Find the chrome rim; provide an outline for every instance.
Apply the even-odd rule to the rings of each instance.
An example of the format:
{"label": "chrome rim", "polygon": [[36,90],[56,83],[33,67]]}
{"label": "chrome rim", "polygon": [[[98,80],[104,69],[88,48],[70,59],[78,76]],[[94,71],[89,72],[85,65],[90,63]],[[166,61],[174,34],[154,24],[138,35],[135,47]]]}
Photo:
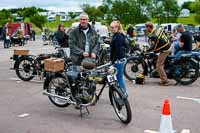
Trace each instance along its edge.
{"label": "chrome rim", "polygon": [[[61,96],[66,97],[68,97],[70,93],[70,91],[69,87],[66,86],[66,82],[64,78],[61,78],[60,77],[52,79],[49,85],[48,89],[49,93],[50,93]],[[56,104],[63,105],[67,103],[67,100],[66,100],[59,98],[50,96],[51,98]]]}
{"label": "chrome rim", "polygon": [[118,93],[115,91],[113,91],[113,95],[112,98],[114,109],[118,116],[121,120],[126,121],[127,119],[127,110],[125,105],[124,100],[122,100]]}

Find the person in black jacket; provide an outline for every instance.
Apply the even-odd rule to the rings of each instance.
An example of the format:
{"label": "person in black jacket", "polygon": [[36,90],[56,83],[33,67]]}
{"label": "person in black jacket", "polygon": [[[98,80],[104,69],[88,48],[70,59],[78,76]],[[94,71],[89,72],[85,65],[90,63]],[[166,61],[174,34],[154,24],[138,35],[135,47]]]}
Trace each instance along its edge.
{"label": "person in black jacket", "polygon": [[[126,48],[125,40],[125,36],[121,23],[118,21],[113,21],[110,25],[110,29],[113,34],[111,42],[111,60],[114,64],[114,62],[123,58],[125,58],[125,46]],[[122,89],[125,94],[127,94],[126,92],[126,88],[125,83],[123,78],[124,68],[124,64],[120,63],[122,64],[117,64],[116,67],[118,71],[117,74],[117,78]]]}
{"label": "person in black jacket", "polygon": [[58,27],[58,29],[54,36],[54,39],[59,42],[58,43],[61,47],[65,48],[69,47],[68,42],[68,38],[69,38],[67,34],[65,32],[64,25],[62,24],[61,23]]}
{"label": "person in black jacket", "polygon": [[171,85],[170,81],[169,81],[165,71],[164,68],[164,64],[167,57],[171,51],[172,47],[170,45],[169,40],[166,35],[163,28],[159,28],[157,29],[155,28],[153,23],[149,22],[148,22],[145,24],[148,35],[149,41],[148,41],[151,46],[150,47],[147,51],[148,52],[152,51],[159,54],[156,64],[156,68],[159,74],[161,80],[159,84],[163,86],[166,86]]}

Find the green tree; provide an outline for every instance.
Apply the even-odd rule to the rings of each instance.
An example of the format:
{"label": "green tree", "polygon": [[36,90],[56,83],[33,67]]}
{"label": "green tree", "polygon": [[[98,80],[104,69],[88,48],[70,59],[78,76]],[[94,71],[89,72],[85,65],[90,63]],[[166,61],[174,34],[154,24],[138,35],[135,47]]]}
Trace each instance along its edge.
{"label": "green tree", "polygon": [[200,24],[200,0],[195,0],[195,2],[191,4],[191,8],[194,9],[195,13],[195,21]]}
{"label": "green tree", "polygon": [[98,7],[97,10],[98,10],[102,13],[99,14],[102,16],[100,16],[103,20],[105,18],[105,14],[107,14],[109,10],[109,7],[106,5],[102,5]]}
{"label": "green tree", "polygon": [[150,17],[149,13],[150,5],[151,5],[149,0],[115,0],[113,1],[107,1],[106,3],[108,6],[110,10],[109,14],[107,15],[109,16],[108,20],[109,22],[115,19],[120,20],[126,27],[126,25],[132,23],[130,24],[142,23],[148,21]]}
{"label": "green tree", "polygon": [[156,18],[156,22],[159,24],[162,23],[163,19],[161,19],[165,17],[164,10],[164,8],[162,4],[163,3],[157,0],[152,0],[151,11],[150,9],[151,15],[152,18]]}
{"label": "green tree", "polygon": [[36,25],[37,27],[41,29],[42,32],[45,22],[46,23],[47,22],[46,17],[42,16],[41,16],[38,14],[34,14],[34,15],[30,17],[30,21]]}
{"label": "green tree", "polygon": [[[102,19],[104,15],[103,11],[102,13],[103,9],[104,11],[103,7],[97,8],[93,6],[90,6],[89,4],[86,4],[82,5],[82,7],[83,11],[87,13],[88,14],[91,21],[95,21],[100,20],[100,17]],[[102,11],[100,10],[101,8],[102,10]]]}
{"label": "green tree", "polygon": [[190,1],[186,1],[188,2],[184,2],[181,7],[181,9],[189,9],[191,13],[194,13],[194,9],[192,7],[191,9],[191,4],[194,2]]}
{"label": "green tree", "polygon": [[164,0],[163,2],[164,10],[166,14],[166,21],[167,23],[172,22],[176,22],[176,20],[180,13],[180,9],[178,5],[177,0]]}
{"label": "green tree", "polygon": [[156,20],[159,24],[162,23],[176,22],[178,15],[179,17],[180,11],[180,7],[178,5],[176,0],[152,0],[152,6],[151,4],[152,8],[151,13],[152,18],[156,18]]}
{"label": "green tree", "polygon": [[25,18],[30,18],[31,17],[35,15],[33,14],[38,14],[38,11],[36,7],[27,7],[29,8],[25,8],[21,10],[18,10],[17,13],[19,16],[23,17],[23,20],[27,19]]}
{"label": "green tree", "polygon": [[13,18],[10,11],[5,9],[4,9],[0,11],[0,25],[2,25],[2,26],[6,24],[8,22],[14,21],[13,20]]}
{"label": "green tree", "polygon": [[76,13],[72,12],[68,12],[68,16],[69,15],[71,19],[75,19],[78,15]]}

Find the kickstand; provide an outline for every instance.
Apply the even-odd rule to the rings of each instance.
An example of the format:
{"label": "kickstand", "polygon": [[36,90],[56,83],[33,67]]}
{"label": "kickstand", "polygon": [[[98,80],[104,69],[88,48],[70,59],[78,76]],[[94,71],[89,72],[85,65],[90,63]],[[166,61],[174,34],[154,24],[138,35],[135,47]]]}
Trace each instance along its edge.
{"label": "kickstand", "polygon": [[[80,115],[82,118],[84,114],[88,114],[89,116],[90,113],[88,109],[89,108],[85,106],[85,107],[80,105]],[[83,108],[85,108],[86,112],[83,112]]]}

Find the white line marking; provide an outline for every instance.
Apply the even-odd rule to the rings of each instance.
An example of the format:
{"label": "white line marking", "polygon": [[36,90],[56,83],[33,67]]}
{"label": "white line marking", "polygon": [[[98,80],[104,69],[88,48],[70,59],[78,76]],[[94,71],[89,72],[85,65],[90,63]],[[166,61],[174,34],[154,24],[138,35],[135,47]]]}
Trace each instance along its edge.
{"label": "white line marking", "polygon": [[190,133],[190,130],[188,129],[183,129],[181,133]]}
{"label": "white line marking", "polygon": [[160,133],[158,131],[146,130],[144,130],[144,133]]}
{"label": "white line marking", "polygon": [[[160,133],[158,131],[146,130],[144,130],[144,133]],[[190,130],[188,129],[183,129],[181,133],[190,133]],[[176,132],[175,130],[174,133]]]}
{"label": "white line marking", "polygon": [[17,81],[21,79],[17,78],[10,78],[10,80],[16,80],[14,81],[18,80]]}
{"label": "white line marking", "polygon": [[176,98],[180,99],[191,100],[195,102],[200,103],[200,99],[196,98],[192,98],[186,97],[177,96]]}
{"label": "white line marking", "polygon": [[20,118],[23,118],[29,116],[30,114],[25,113],[17,116]]}
{"label": "white line marking", "polygon": [[15,81],[18,83],[22,83],[24,81]]}

